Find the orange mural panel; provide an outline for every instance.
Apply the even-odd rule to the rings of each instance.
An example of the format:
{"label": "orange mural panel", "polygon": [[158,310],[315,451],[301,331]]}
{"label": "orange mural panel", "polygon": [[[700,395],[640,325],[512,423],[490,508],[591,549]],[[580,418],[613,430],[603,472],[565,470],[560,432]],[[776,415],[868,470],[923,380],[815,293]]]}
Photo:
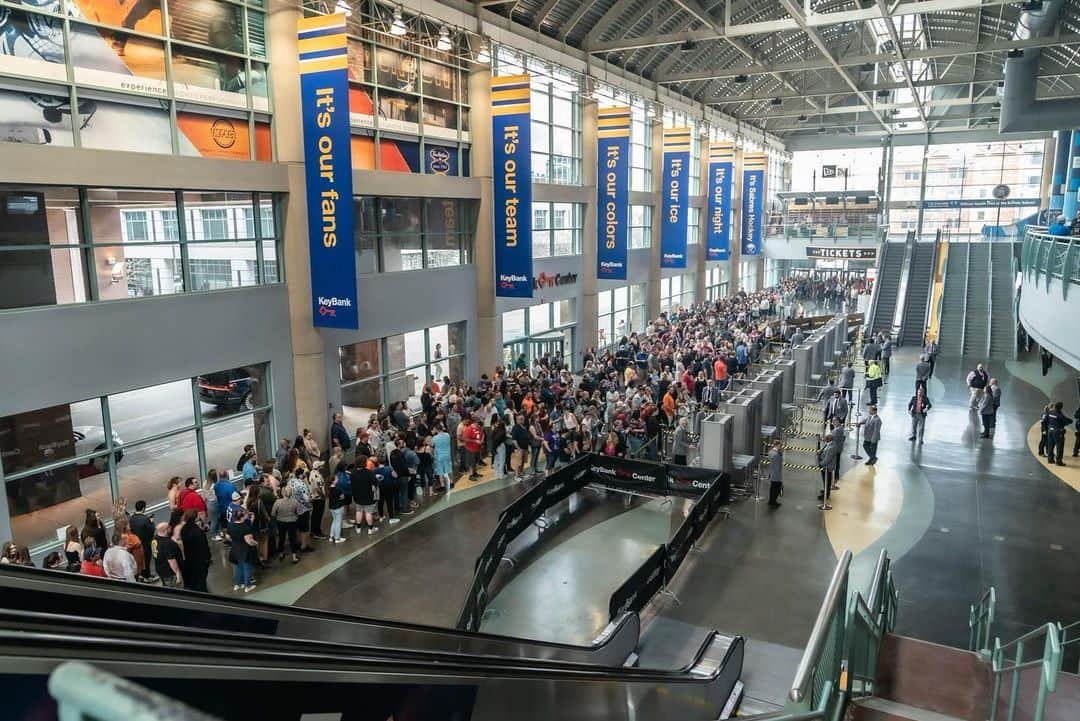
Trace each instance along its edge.
{"label": "orange mural panel", "polygon": [[353,135],[350,140],[351,158],[351,164],[354,169],[369,170],[375,170],[375,155],[374,140],[370,137]]}
{"label": "orange mural panel", "polygon": [[[249,150],[250,137],[247,123],[241,120],[190,113],[178,112],[177,117],[178,128],[191,143],[200,156],[205,157],[246,160],[250,159]],[[266,152],[269,157],[269,126],[265,131]],[[259,132],[257,128],[256,137],[258,141]]]}

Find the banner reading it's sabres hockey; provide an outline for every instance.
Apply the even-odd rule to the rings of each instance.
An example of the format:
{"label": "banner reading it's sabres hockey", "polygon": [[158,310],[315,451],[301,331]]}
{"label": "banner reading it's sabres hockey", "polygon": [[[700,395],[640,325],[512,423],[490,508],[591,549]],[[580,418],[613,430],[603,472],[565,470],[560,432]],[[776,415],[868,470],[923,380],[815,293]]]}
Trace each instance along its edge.
{"label": "banner reading it's sabres hockey", "polygon": [[494,215],[493,231],[495,250],[495,293],[497,297],[533,297],[532,263],[531,144],[530,79],[528,75],[491,78],[492,134],[493,151]]}
{"label": "banner reading it's sabres hockey", "polygon": [[745,256],[761,255],[763,208],[765,189],[765,175],[768,161],[766,154],[743,154],[742,202],[741,254]]}
{"label": "banner reading it's sabres hockey", "polygon": [[660,247],[660,267],[665,268],[686,268],[687,237],[688,183],[689,177],[691,132],[689,128],[664,129],[663,140],[663,193]]}
{"label": "banner reading it's sabres hockey", "polygon": [[598,179],[597,248],[597,279],[626,280],[628,256],[629,165],[630,107],[599,108],[598,115]]}
{"label": "banner reading it's sabres hockey", "polygon": [[316,327],[358,329],[357,284],[353,243],[353,212],[345,14],[301,18],[297,24],[301,91],[300,96],[304,147],[313,323]]}
{"label": "banner reading it's sabres hockey", "polygon": [[709,153],[709,177],[707,202],[706,261],[721,261],[730,259],[730,228],[733,164],[735,155],[733,143],[711,143]]}

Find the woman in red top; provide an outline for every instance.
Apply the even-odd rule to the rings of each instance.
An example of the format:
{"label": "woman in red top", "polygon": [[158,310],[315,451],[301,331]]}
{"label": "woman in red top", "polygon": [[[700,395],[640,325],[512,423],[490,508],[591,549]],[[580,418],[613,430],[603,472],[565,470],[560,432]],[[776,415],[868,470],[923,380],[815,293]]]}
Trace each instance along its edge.
{"label": "woman in red top", "polygon": [[107,576],[101,564],[101,555],[96,546],[90,546],[85,549],[80,569],[80,573],[84,575],[96,576],[104,578]]}

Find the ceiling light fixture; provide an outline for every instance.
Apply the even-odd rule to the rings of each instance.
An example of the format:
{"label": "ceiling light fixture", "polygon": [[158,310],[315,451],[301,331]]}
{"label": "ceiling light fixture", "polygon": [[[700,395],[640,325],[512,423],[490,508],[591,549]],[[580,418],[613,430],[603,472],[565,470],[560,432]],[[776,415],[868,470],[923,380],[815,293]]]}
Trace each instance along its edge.
{"label": "ceiling light fixture", "polygon": [[803,115],[798,116],[798,121],[801,122],[806,122],[808,119],[807,115],[803,114]]}
{"label": "ceiling light fixture", "polygon": [[697,42],[692,39],[686,39],[680,46],[680,50],[683,52],[689,52],[694,50],[697,46]]}
{"label": "ceiling light fixture", "polygon": [[347,17],[351,17],[352,13],[352,10],[348,0],[337,0],[335,7],[335,14],[343,14]]}
{"label": "ceiling light fixture", "polygon": [[746,83],[748,80],[748,76],[744,74],[739,74],[734,77],[734,83]]}
{"label": "ceiling light fixture", "polygon": [[475,62],[482,64],[490,64],[491,60],[490,51],[488,43],[485,39],[484,42],[483,40],[475,57]]}
{"label": "ceiling light fixture", "polygon": [[393,16],[393,20],[389,31],[391,35],[400,37],[407,35],[408,30],[403,20],[402,15],[401,8],[397,7],[394,11]]}
{"label": "ceiling light fixture", "polygon": [[771,105],[775,106],[779,106],[782,105],[782,99],[778,97],[777,98],[773,98],[771,101]]}
{"label": "ceiling light fixture", "polygon": [[436,46],[436,49],[443,52],[449,52],[452,48],[452,43],[449,31],[444,25],[440,30]]}

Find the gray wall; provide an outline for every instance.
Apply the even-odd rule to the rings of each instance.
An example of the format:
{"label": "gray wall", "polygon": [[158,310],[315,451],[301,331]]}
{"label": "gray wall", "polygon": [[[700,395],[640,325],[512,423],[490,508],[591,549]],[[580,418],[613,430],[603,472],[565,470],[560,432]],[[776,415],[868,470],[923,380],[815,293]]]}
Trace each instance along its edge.
{"label": "gray wall", "polygon": [[1042,346],[1074,368],[1080,368],[1080,288],[1070,287],[1067,299],[1062,298],[1062,281],[1056,278],[1046,282],[1045,276],[1040,276],[1036,284],[1032,275],[1024,275],[1019,310],[1019,319],[1031,337]]}

